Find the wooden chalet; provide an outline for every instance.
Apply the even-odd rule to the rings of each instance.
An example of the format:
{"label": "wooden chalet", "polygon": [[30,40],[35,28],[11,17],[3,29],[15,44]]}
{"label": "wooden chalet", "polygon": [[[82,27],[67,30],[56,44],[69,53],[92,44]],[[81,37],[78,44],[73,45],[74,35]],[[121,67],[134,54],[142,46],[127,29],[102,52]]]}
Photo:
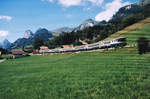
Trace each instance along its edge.
{"label": "wooden chalet", "polygon": [[51,50],[46,46],[41,46],[39,52],[39,54],[45,54],[51,52]]}

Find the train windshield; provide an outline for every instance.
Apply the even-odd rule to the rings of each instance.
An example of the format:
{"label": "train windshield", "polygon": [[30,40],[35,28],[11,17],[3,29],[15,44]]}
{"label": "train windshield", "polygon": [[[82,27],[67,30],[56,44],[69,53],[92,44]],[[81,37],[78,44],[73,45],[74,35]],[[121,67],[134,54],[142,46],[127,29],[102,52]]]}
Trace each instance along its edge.
{"label": "train windshield", "polygon": [[126,41],[126,38],[125,38],[121,37],[123,38],[118,38],[118,42],[119,41],[123,42]]}

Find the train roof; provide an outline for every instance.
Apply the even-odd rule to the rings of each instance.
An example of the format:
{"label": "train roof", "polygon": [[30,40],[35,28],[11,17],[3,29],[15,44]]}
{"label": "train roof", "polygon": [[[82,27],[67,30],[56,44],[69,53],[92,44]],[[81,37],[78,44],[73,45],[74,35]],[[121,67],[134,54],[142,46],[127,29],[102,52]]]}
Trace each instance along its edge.
{"label": "train roof", "polygon": [[101,41],[104,42],[115,40],[121,39],[125,39],[125,37],[116,37],[118,38],[114,38],[109,40]]}

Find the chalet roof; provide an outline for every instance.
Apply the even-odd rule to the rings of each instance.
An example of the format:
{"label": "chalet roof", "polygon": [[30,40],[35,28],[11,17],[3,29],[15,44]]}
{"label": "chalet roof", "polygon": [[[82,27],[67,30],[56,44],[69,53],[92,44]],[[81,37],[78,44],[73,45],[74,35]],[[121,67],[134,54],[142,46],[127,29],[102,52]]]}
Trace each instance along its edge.
{"label": "chalet roof", "polygon": [[46,46],[41,46],[40,49],[48,49],[48,47]]}

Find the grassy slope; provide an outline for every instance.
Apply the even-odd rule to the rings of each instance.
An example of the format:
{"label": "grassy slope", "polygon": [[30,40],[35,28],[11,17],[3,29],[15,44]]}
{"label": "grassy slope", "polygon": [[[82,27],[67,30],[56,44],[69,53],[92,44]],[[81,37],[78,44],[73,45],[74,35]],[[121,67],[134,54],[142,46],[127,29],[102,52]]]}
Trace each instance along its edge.
{"label": "grassy slope", "polygon": [[[111,98],[118,99],[146,99],[150,98],[150,54],[138,55],[136,48],[125,48],[123,49],[118,49],[110,51],[98,52],[85,52],[78,54],[51,55],[49,56],[34,56],[17,59],[13,60],[9,60],[2,63],[0,63],[0,98],[3,99],[61,99],[68,99],[72,98],[81,99],[87,99],[91,98],[98,99],[107,99]],[[129,38],[127,38],[129,44],[133,44],[139,35],[143,35],[143,33],[148,37],[150,34],[150,25],[146,25],[140,29],[135,29],[122,34]]]}
{"label": "grassy slope", "polygon": [[122,36],[127,37],[128,44],[136,44],[136,41],[138,37],[142,36],[146,37],[150,39],[150,29],[149,31],[150,25],[150,16],[149,18],[145,18],[147,19],[141,21],[126,28],[114,34],[113,34],[109,37],[104,40],[107,40],[118,37]]}

